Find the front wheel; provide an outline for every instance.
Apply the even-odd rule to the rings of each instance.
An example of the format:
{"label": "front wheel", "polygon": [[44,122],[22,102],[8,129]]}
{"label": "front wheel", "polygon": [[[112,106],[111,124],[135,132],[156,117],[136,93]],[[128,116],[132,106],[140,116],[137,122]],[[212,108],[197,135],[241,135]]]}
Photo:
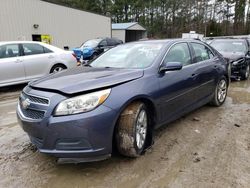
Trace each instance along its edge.
{"label": "front wheel", "polygon": [[213,105],[218,107],[222,105],[225,101],[227,96],[228,87],[228,83],[227,79],[223,76],[219,81],[215,89],[213,98],[211,102],[209,102]]}
{"label": "front wheel", "polygon": [[125,156],[132,157],[137,157],[141,155],[144,150],[146,144],[146,140],[148,135],[149,119],[148,113],[145,104],[139,102],[135,102],[135,103],[130,104],[123,112],[120,116],[117,127],[116,132],[116,140],[117,146],[119,153]]}
{"label": "front wheel", "polygon": [[241,72],[241,79],[243,80],[247,80],[249,78],[250,72],[250,65],[247,65],[246,69],[242,71]]}

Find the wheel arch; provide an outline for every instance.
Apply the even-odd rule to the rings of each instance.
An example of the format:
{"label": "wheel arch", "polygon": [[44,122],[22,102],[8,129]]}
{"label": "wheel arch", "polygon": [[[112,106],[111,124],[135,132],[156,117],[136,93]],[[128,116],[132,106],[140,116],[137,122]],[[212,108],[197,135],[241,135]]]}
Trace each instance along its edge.
{"label": "wheel arch", "polygon": [[116,144],[115,135],[117,126],[119,119],[119,118],[122,113],[127,107],[133,103],[137,102],[141,102],[145,104],[150,115],[150,122],[149,135],[147,139],[145,149],[150,148],[153,143],[153,131],[155,126],[157,122],[157,117],[158,117],[157,113],[156,106],[153,101],[153,100],[146,96],[142,95],[138,96],[137,96],[128,101],[121,107],[115,120],[115,124],[113,129],[112,144],[112,151],[116,150]]}
{"label": "wheel arch", "polygon": [[65,67],[65,69],[69,69],[68,68],[64,63],[58,62],[60,63],[54,63],[49,70],[50,74],[52,70],[52,69],[57,66],[59,65]]}
{"label": "wheel arch", "polygon": [[228,74],[226,74],[222,75],[226,78],[228,87],[229,87],[229,85],[231,81],[231,80]]}

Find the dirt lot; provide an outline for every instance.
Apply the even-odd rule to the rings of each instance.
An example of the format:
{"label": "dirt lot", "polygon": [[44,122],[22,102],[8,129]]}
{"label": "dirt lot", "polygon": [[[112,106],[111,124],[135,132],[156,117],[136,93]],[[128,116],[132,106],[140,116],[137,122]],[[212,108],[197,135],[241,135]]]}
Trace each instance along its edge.
{"label": "dirt lot", "polygon": [[17,97],[23,85],[7,88],[0,89],[0,187],[102,187],[178,187],[196,188],[211,187],[243,187],[250,188],[250,80],[243,82],[233,82],[230,87],[229,96],[225,104],[219,108],[215,108],[206,106],[158,130],[156,134],[155,145],[144,155],[140,158],[136,159],[130,159],[117,156],[105,161],[92,163],[59,165],[56,162],[55,158],[38,153],[34,147],[30,144],[27,136],[21,129],[17,123],[15,113],[15,109],[17,101]]}

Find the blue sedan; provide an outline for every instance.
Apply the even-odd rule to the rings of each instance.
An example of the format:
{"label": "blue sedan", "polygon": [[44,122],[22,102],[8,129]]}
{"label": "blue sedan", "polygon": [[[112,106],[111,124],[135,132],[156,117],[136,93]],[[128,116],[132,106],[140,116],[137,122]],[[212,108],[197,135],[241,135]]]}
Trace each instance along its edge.
{"label": "blue sedan", "polygon": [[228,65],[221,55],[210,46],[200,41],[176,39],[174,40],[162,40],[144,41],[125,44],[114,48],[105,53],[85,67],[60,72],[30,83],[21,94],[17,108],[17,116],[22,127],[29,136],[32,143],[36,145],[40,152],[53,155],[64,160],[96,161],[110,157],[115,146],[122,155],[130,157],[139,157],[153,142],[153,133],[155,129],[180,117],[200,107],[209,103],[215,106],[221,106],[226,99],[229,82]]}

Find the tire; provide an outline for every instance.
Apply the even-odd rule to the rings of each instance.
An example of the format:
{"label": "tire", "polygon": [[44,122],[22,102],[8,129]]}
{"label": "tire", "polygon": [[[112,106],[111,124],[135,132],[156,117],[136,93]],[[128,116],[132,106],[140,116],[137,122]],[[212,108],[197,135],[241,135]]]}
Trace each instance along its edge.
{"label": "tire", "polygon": [[135,103],[130,104],[121,114],[117,125],[115,137],[116,137],[116,143],[119,153],[125,156],[136,158],[134,157],[139,157],[142,153],[144,151],[148,135],[149,121],[148,111],[144,103],[139,102],[135,102]]}
{"label": "tire", "polygon": [[61,71],[67,68],[65,67],[67,66],[60,64],[56,64],[58,65],[55,65],[51,68],[50,73],[56,73]]}
{"label": "tire", "polygon": [[246,69],[241,71],[241,79],[243,80],[247,80],[249,78],[250,72],[250,65],[247,65]]}
{"label": "tire", "polygon": [[213,98],[211,102],[209,103],[212,105],[218,107],[222,105],[225,101],[227,96],[228,88],[228,80],[223,76],[219,81],[217,84],[216,88],[215,89]]}

